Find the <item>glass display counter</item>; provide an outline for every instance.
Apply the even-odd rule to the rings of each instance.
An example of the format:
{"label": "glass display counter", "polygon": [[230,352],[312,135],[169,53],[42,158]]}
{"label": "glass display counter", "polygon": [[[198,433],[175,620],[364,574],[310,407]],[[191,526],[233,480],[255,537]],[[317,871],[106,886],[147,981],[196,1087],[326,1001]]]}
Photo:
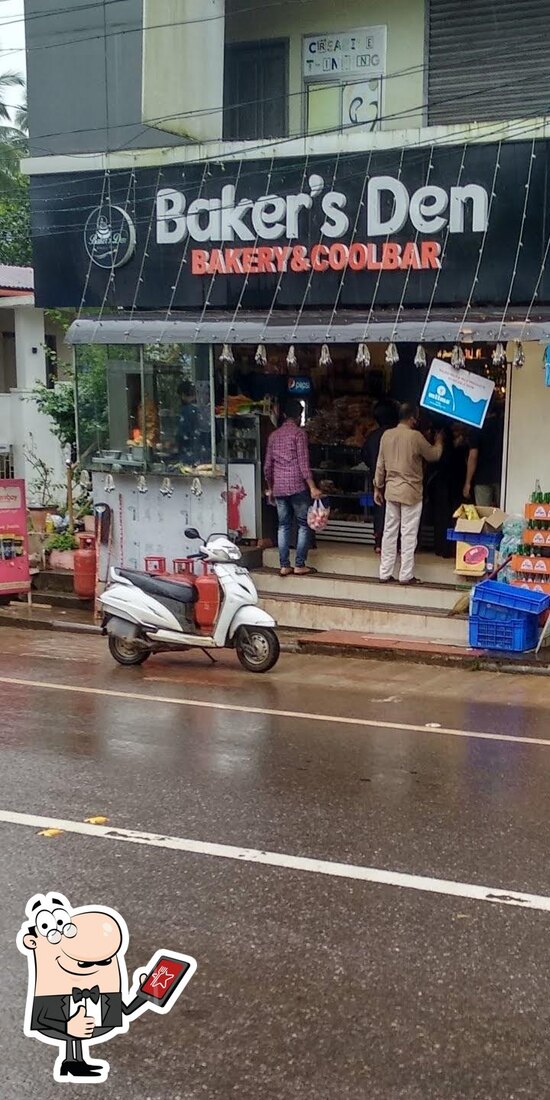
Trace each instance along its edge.
{"label": "glass display counter", "polygon": [[151,346],[89,346],[77,348],[76,363],[77,418],[81,461],[99,471],[118,472],[152,472],[162,475],[219,475],[222,471],[216,467],[213,374],[210,349],[206,346],[178,345]]}

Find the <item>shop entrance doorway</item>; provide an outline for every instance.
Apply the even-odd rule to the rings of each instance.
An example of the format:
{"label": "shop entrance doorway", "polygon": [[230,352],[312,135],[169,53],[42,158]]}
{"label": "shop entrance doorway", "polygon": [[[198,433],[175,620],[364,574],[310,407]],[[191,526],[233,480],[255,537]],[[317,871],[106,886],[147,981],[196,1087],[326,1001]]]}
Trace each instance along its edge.
{"label": "shop entrance doorway", "polygon": [[[358,362],[357,346],[342,344],[330,346],[330,362],[323,362],[318,345],[296,345],[294,358],[286,346],[269,346],[266,363],[258,362],[254,346],[233,347],[235,363],[229,370],[229,395],[233,402],[240,397],[254,403],[258,418],[264,416],[264,430],[253,433],[259,450],[253,457],[260,467],[267,438],[288,393],[300,397],[304,402],[313,474],[321,489],[331,501],[331,521],[319,540],[374,546],[375,538],[372,486],[381,416],[385,427],[396,421],[400,402],[419,403],[431,361],[436,357],[451,361],[452,345],[425,345],[426,366],[415,365],[417,344],[397,344],[397,359],[392,363],[387,361],[388,344],[368,344],[370,362]],[[484,429],[478,433],[462,423],[421,410],[420,429],[430,440],[438,429],[445,432],[445,449],[440,463],[426,468],[423,515],[419,546],[443,557],[454,557],[454,548],[445,538],[454,510],[466,499],[479,504],[500,505],[503,457],[507,367],[492,364],[492,346],[473,344],[465,348],[466,370],[491,378],[495,386]],[[237,414],[229,422],[230,456],[242,443],[242,425]]]}

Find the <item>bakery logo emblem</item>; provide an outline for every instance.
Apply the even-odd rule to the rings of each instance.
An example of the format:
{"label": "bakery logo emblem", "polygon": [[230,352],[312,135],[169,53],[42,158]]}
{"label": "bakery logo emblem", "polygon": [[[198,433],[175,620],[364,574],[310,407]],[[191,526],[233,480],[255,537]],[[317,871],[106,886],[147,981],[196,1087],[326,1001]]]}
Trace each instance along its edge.
{"label": "bakery logo emblem", "polygon": [[26,915],[17,937],[17,947],[27,959],[28,971],[24,1035],[58,1048],[52,1076],[56,1082],[102,1083],[106,1081],[110,1063],[91,1057],[91,1049],[126,1031],[135,1019],[148,1009],[160,1014],[170,1011],[197,969],[195,958],[172,951],[158,950],[147,964],[135,972],[131,985],[128,979],[126,960],[129,938],[127,926],[120,914],[111,908],[96,905],[73,908],[61,893],[32,896],[26,907]]}
{"label": "bakery logo emblem", "polygon": [[134,224],[128,213],[123,208],[107,203],[103,203],[92,211],[87,220],[84,231],[84,240],[87,253],[92,263],[103,269],[114,270],[123,266],[133,257],[136,245],[136,232]]}

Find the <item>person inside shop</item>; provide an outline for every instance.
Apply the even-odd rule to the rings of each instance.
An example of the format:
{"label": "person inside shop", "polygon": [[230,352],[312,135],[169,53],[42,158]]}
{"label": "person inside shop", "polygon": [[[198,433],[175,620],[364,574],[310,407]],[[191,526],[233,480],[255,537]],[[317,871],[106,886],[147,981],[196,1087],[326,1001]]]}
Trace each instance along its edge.
{"label": "person inside shop", "polygon": [[382,543],[380,567],[380,583],[394,582],[399,533],[401,537],[401,562],[399,580],[402,585],[419,584],[415,574],[415,554],[423,506],[424,462],[438,462],[443,452],[443,437],[440,431],[436,433],[435,442],[431,445],[418,429],[419,409],[408,403],[401,406],[398,426],[385,432],[381,441],[374,482],[376,505],[381,506],[386,502],[386,513]]}
{"label": "person inside shop", "polygon": [[443,445],[442,454],[438,462],[428,468],[426,479],[425,493],[431,509],[434,534],[434,551],[436,556],[447,559],[453,555],[453,545],[447,541],[447,531],[452,525],[452,519],[454,510],[452,488],[452,474],[454,455],[454,443],[451,423],[445,418],[441,417],[434,421],[430,431],[427,435],[428,442],[434,443],[435,431],[439,430]]}
{"label": "person inside shop", "polygon": [[462,423],[456,421],[451,424],[453,443],[450,470],[450,487],[452,516],[464,501],[464,486],[467,474],[467,466],[470,447],[469,429]]}
{"label": "person inside shop", "polygon": [[192,465],[199,461],[200,439],[199,440],[201,426],[194,388],[190,381],[185,380],[180,383],[177,390],[181,403],[181,407],[176,430],[176,444],[179,460],[185,465]]}
{"label": "person inside shop", "polygon": [[310,545],[310,533],[307,521],[307,515],[312,499],[320,499],[321,493],[314,482],[311,470],[307,434],[300,426],[302,417],[302,403],[296,399],[290,399],[286,402],[283,425],[270,435],[267,446],[264,469],[268,500],[276,504],[278,523],[278,544],[281,576],[287,577],[293,572],[290,561],[290,542],[293,519],[297,522],[298,533],[297,537],[295,574],[300,575],[316,572],[306,564]]}
{"label": "person inside shop", "polygon": [[500,488],[504,434],[503,418],[499,410],[491,407],[486,417],[485,424],[480,431],[472,430],[470,435],[466,477],[463,490],[465,501],[470,500],[473,492],[475,504],[481,507],[499,506],[500,500]]}
{"label": "person inside shop", "polygon": [[[396,427],[398,420],[396,405],[391,401],[382,401],[374,408],[374,417],[377,427],[368,434],[362,449],[362,460],[368,468],[372,482],[374,480],[382,437],[388,429]],[[379,505],[375,503],[373,511],[374,527],[374,546],[376,554],[380,554],[385,520],[385,504]]]}

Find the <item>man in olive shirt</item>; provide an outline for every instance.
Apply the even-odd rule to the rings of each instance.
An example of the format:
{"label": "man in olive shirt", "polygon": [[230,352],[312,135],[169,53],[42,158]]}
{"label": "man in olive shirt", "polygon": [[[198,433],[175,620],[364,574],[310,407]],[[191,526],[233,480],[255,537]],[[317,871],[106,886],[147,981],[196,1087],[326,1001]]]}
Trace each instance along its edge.
{"label": "man in olive shirt", "polygon": [[380,582],[385,583],[392,581],[397,558],[398,537],[401,533],[401,565],[399,579],[401,584],[418,584],[414,574],[414,559],[423,504],[423,461],[436,462],[441,458],[443,447],[443,434],[437,433],[435,445],[430,445],[421,433],[416,429],[418,421],[418,409],[408,403],[400,408],[400,421],[398,427],[386,431],[382,438],[374,482],[375,489],[374,498],[378,505],[386,501],[386,514],[382,544],[380,568]]}

